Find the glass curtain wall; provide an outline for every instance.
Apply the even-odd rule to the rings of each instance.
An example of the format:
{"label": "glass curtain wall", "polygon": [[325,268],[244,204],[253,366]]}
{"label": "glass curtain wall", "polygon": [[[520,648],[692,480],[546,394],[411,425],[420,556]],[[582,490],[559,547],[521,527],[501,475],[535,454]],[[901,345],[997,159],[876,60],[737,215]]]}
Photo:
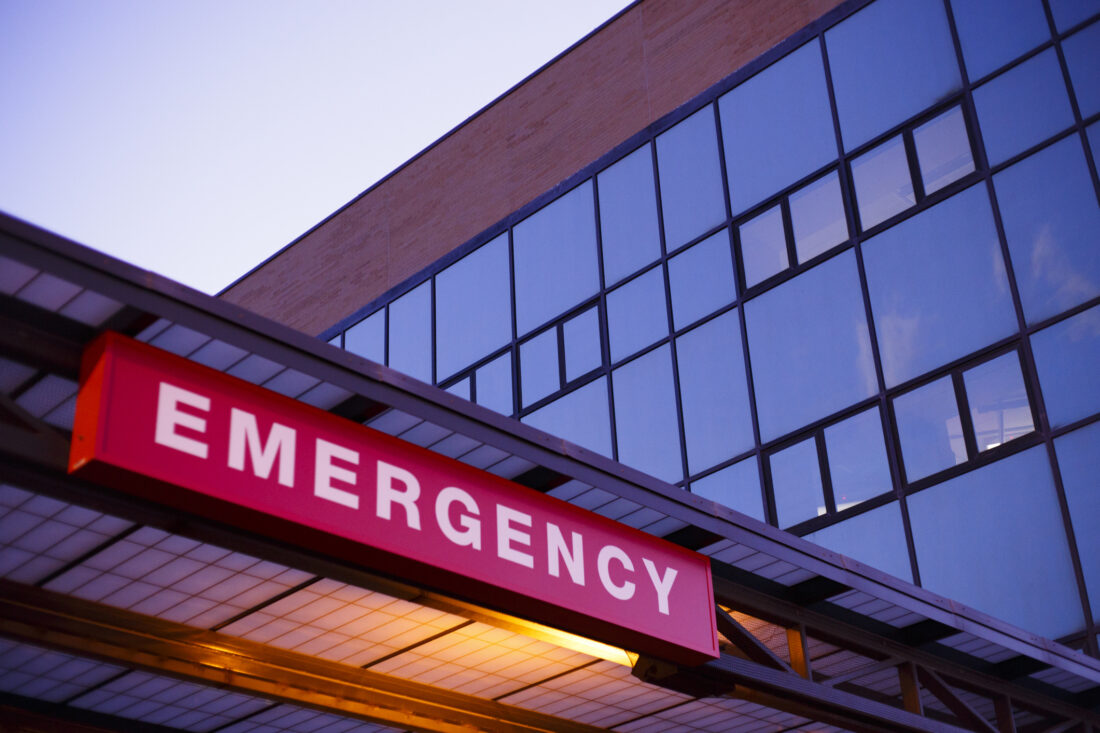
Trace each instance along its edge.
{"label": "glass curtain wall", "polygon": [[523,211],[520,219],[463,248],[464,254],[334,329],[337,344],[703,496],[1038,633],[1094,649],[1100,601],[1096,457],[1100,450],[1100,251],[1097,162],[1100,139],[1100,18],[1097,5],[1066,0],[879,1],[846,5],[844,18],[800,34],[664,123]]}

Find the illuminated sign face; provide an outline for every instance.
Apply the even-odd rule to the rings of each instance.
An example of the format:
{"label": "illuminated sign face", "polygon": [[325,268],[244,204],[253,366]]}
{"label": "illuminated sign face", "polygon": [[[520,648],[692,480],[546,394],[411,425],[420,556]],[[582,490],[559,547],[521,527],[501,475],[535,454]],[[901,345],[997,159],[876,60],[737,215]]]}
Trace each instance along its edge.
{"label": "illuminated sign face", "polygon": [[706,557],[460,462],[119,335],[105,333],[85,353],[69,470],[161,503],[208,516],[310,550],[335,555],[370,570],[443,591],[474,602],[636,651],[692,665],[718,656],[709,562]]}

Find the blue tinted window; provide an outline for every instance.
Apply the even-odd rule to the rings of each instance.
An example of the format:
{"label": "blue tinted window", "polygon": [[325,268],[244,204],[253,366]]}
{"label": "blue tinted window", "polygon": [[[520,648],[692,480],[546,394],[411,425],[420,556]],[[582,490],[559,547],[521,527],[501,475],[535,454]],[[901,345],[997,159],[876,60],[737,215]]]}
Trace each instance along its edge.
{"label": "blue tinted window", "polygon": [[431,323],[431,281],[427,281],[394,301],[389,307],[389,366],[425,382],[432,382]]}
{"label": "blue tinted window", "polygon": [[1032,337],[1033,353],[1048,416],[1052,427],[1059,427],[1100,411],[1100,381],[1097,377],[1097,366],[1100,362],[1100,305],[1071,317],[1039,332]]}
{"label": "blue tinted window", "polygon": [[983,187],[977,185],[865,241],[863,250],[870,298],[887,387],[897,385],[1013,333],[1017,326],[987,193]]}
{"label": "blue tinted window", "polygon": [[467,400],[471,400],[471,381],[470,377],[466,377],[447,387],[446,391]]}
{"label": "blue tinted window", "polygon": [[825,513],[825,507],[816,442],[812,437],[771,454],[769,458],[778,525],[785,528]]}
{"label": "blue tinted window", "polygon": [[1091,124],[1087,129],[1088,138],[1094,161],[1100,161],[1100,122]]}
{"label": "blue tinted window", "polygon": [[1059,32],[1063,32],[1096,14],[1100,11],[1096,0],[1049,0],[1056,27]]}
{"label": "blue tinted window", "polygon": [[651,148],[647,144],[597,175],[605,283],[612,284],[658,258],[661,254]]}
{"label": "blue tinted window", "polygon": [[670,351],[665,345],[615,370],[611,375],[615,405],[615,421],[619,461],[661,479],[672,482],[680,480],[683,474]]}
{"label": "blue tinted window", "polygon": [[913,135],[925,194],[930,194],[963,177],[975,170],[969,139],[961,108],[955,107],[915,129]]}
{"label": "blue tinted window", "polygon": [[912,581],[912,574],[899,505],[895,502],[861,514],[821,530],[803,536],[804,539],[910,582]]}
{"label": "blue tinted window", "polygon": [[602,363],[598,309],[594,307],[565,322],[563,326],[563,333],[565,352],[565,380],[571,381],[597,367]]}
{"label": "blue tinted window", "polygon": [[344,337],[344,349],[378,363],[385,363],[385,309],[382,308],[353,326],[346,331]]}
{"label": "blue tinted window", "polygon": [[738,227],[746,286],[750,287],[787,268],[789,264],[781,208],[775,206]]}
{"label": "blue tinted window", "polygon": [[731,202],[734,213],[743,211],[836,158],[837,154],[836,142],[819,45],[814,41],[793,52],[723,96],[719,102]]}
{"label": "blue tinted window", "polygon": [[825,36],[844,144],[849,151],[959,89],[961,80],[943,4],[936,2],[909,2],[905,0],[879,0],[827,31]]}
{"label": "blue tinted window", "polygon": [[956,398],[951,378],[945,377],[893,399],[893,405],[898,431],[902,456],[907,480],[911,482],[966,461],[967,457]]}
{"label": "blue tinted window", "polygon": [[474,362],[511,340],[511,305],[507,233],[496,238],[436,275],[436,355],[438,376],[445,378]]}
{"label": "blue tinted window", "polygon": [[1054,49],[1048,49],[986,83],[974,91],[973,97],[990,165],[995,165],[1019,153],[1072,124],[1074,120],[1062,75]]}
{"label": "blue tinted window", "polygon": [[502,414],[511,416],[513,412],[512,355],[509,351],[483,366],[476,371],[476,403]]}
{"label": "blue tinted window", "polygon": [[516,314],[518,334],[522,335],[598,291],[599,285],[592,184],[587,181],[518,224],[513,228],[515,270]]}
{"label": "blue tinted window", "polygon": [[963,374],[966,393],[979,451],[989,450],[1017,437],[1030,433],[1034,429],[1031,412],[1021,371],[1019,357],[1016,352],[1011,352],[968,370]]}
{"label": "blue tinted window", "polygon": [[527,406],[560,389],[557,329],[552,327],[520,345],[520,385],[523,405]]}
{"label": "blue tinted window", "polygon": [[618,361],[668,335],[668,323],[663,270],[658,266],[606,295],[610,353],[612,362]]}
{"label": "blue tinted window", "polygon": [[1041,0],[952,0],[951,5],[969,78],[974,82],[1049,39],[1050,33]]}
{"label": "blue tinted window", "polygon": [[870,498],[893,490],[887,457],[879,409],[873,407],[826,428],[824,434],[830,475],[836,507],[840,511]]}
{"label": "blue tinted window", "polygon": [[1100,250],[1097,246],[1096,234],[1100,229],[1100,213],[1079,137],[1072,135],[997,174],[994,181],[1013,267],[1026,317],[1031,323],[1055,315],[1100,293]]}
{"label": "blue tinted window", "polygon": [[1100,23],[1094,23],[1065,40],[1062,46],[1070,76],[1082,117],[1088,118],[1100,110],[1100,55]]}
{"label": "blue tinted window", "polygon": [[666,246],[671,251],[723,221],[726,215],[718,153],[713,109],[709,105],[681,122],[657,138],[658,166]]}
{"label": "blue tinted window", "polygon": [[676,329],[682,328],[725,305],[733,301],[735,297],[734,273],[728,231],[722,231],[670,259],[668,267],[672,301],[673,319]]}
{"label": "blue tinted window", "polygon": [[559,398],[551,403],[522,418],[522,422],[608,457],[612,456],[607,388],[606,378],[600,378]]}
{"label": "blue tinted window", "polygon": [[751,448],[753,444],[753,434],[739,323],[736,311],[726,313],[683,335],[676,342],[680,389],[689,472],[694,474]]}
{"label": "blue tinted window", "polygon": [[705,477],[699,479],[691,484],[692,492],[761,521],[766,521],[763,507],[759,475],[756,457],[749,457]]}
{"label": "blue tinted window", "polygon": [[1062,519],[1045,450],[1039,446],[970,472],[911,496],[907,502],[922,584],[930,590],[1048,638],[1057,638],[1078,630],[1084,625]]}
{"label": "blue tinted window", "polygon": [[1054,444],[1084,577],[1094,617],[1100,616],[1100,423],[1096,423],[1055,439]]}
{"label": "blue tinted window", "polygon": [[746,324],[762,441],[771,440],[874,394],[878,389],[854,253],[848,250],[748,302],[745,307]]}
{"label": "blue tinted window", "polygon": [[846,240],[849,236],[838,176],[835,171],[809,184],[790,196],[789,202],[797,256],[800,262],[804,262]]}
{"label": "blue tinted window", "polygon": [[852,173],[862,228],[866,230],[915,204],[915,196],[910,176],[907,157],[902,136],[897,136],[852,161]]}

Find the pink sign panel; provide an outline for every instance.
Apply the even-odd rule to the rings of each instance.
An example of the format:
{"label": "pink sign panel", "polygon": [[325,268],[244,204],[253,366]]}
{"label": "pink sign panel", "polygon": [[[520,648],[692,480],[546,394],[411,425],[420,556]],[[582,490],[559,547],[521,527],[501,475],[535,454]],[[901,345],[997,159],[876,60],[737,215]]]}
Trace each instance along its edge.
{"label": "pink sign panel", "polygon": [[704,556],[473,467],[118,334],[107,333],[85,352],[70,461],[70,471],[167,505],[222,521],[308,550],[334,556],[371,571],[604,642],[687,665],[718,657],[710,567]]}

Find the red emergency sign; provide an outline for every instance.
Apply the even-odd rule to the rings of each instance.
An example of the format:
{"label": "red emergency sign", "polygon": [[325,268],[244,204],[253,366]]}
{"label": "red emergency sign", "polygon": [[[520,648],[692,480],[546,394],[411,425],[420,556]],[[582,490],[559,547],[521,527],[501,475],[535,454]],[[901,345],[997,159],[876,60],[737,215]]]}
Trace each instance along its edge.
{"label": "red emergency sign", "polygon": [[718,656],[710,566],[704,556],[460,462],[118,334],[108,333],[96,340],[84,354],[69,470],[171,506],[210,516],[310,550],[332,554],[366,568],[629,649],[692,665]]}

